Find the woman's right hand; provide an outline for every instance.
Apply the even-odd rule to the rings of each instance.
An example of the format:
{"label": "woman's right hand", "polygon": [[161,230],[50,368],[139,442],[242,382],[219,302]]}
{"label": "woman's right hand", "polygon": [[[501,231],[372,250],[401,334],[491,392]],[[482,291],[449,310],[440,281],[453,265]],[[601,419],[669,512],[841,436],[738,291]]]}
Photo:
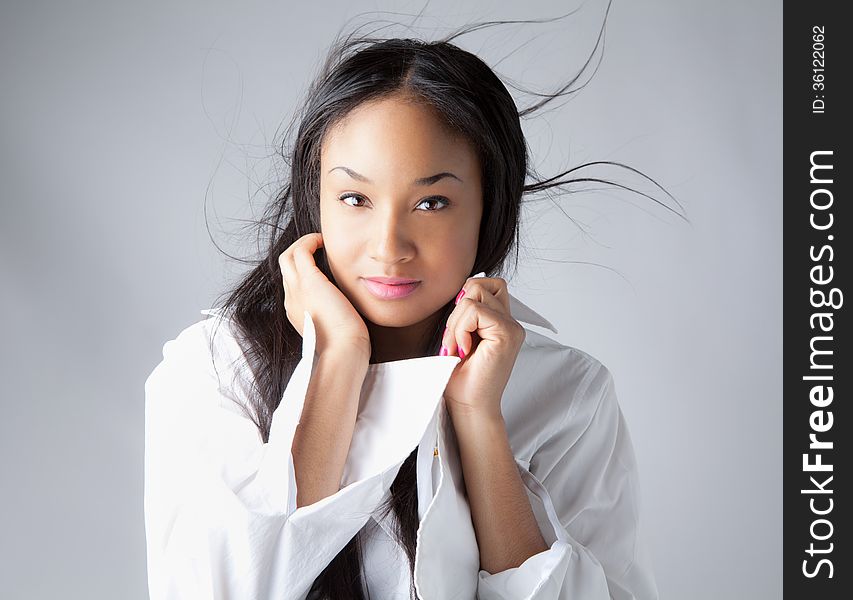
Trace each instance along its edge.
{"label": "woman's right hand", "polygon": [[322,233],[309,233],[294,241],[279,257],[285,295],[284,303],[287,317],[301,336],[303,335],[304,311],[308,310],[314,324],[316,335],[316,352],[320,354],[330,349],[339,349],[349,352],[362,352],[368,360],[371,354],[369,332],[363,319],[346,297],[324,274],[316,265],[313,254],[323,244]]}

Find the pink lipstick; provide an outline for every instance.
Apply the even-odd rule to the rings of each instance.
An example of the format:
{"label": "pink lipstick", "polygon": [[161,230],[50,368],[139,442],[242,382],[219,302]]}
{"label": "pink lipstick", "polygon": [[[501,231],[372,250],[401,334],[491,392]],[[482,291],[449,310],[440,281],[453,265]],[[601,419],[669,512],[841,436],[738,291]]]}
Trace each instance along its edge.
{"label": "pink lipstick", "polygon": [[402,298],[411,294],[419,285],[421,281],[409,278],[393,277],[370,277],[362,279],[366,287],[375,297],[385,300],[390,300]]}

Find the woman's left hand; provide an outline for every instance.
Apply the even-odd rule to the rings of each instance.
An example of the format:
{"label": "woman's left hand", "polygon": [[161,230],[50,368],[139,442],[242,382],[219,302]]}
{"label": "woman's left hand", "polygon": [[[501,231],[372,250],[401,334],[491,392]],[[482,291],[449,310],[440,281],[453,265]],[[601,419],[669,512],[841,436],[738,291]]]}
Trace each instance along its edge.
{"label": "woman's left hand", "polygon": [[482,414],[486,416],[501,416],[500,401],[525,337],[525,329],[510,315],[507,283],[503,278],[469,277],[460,291],[461,297],[457,297],[456,306],[450,316],[441,342],[448,356],[458,355],[462,360],[454,371],[444,392],[446,405],[450,414]]}

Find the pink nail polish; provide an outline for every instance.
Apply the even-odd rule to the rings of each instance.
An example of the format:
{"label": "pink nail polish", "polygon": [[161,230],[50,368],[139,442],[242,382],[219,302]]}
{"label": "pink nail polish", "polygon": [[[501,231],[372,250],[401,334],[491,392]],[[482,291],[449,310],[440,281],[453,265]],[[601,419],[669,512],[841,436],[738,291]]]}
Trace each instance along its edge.
{"label": "pink nail polish", "polygon": [[447,356],[448,354],[448,350],[446,346],[442,345],[440,351],[439,355],[442,356]]}
{"label": "pink nail polish", "polygon": [[465,291],[463,288],[458,294],[455,300],[455,304],[457,304],[464,295]]}
{"label": "pink nail polish", "polygon": [[458,349],[458,353],[460,358],[463,359],[465,358],[465,354],[462,348],[460,346]]}

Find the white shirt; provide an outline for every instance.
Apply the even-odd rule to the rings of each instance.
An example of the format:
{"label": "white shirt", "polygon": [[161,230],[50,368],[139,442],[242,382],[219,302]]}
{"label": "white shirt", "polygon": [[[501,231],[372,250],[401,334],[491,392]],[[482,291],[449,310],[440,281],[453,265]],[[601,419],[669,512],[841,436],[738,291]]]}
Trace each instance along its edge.
{"label": "white shirt", "polygon": [[[315,331],[309,313],[305,311],[302,356],[273,415],[269,441],[264,445],[256,427],[238,405],[247,406],[250,373],[229,320],[215,310],[204,310],[208,317],[191,325],[163,345],[163,358],[146,380],[144,501],[149,590],[152,600],[201,599],[234,600],[304,600],[313,581],[355,534],[366,527],[365,584],[376,599],[409,599],[410,574],[406,555],[374,513],[386,497],[403,461],[418,444],[417,477],[420,522],[415,567],[415,589],[422,600],[468,599],[499,600],[645,600],[659,597],[639,526],[640,490],[631,439],[618,403],[611,372],[592,356],[529,329],[502,399],[502,412],[516,461],[540,530],[549,548],[513,568],[493,574],[479,568],[479,553],[464,488],[456,438],[442,393],[459,358],[444,355],[370,364],[363,385],[352,441],[338,493],[296,509],[296,485],[291,446],[314,363]],[[518,321],[556,330],[543,318],[510,294],[511,315]]]}

